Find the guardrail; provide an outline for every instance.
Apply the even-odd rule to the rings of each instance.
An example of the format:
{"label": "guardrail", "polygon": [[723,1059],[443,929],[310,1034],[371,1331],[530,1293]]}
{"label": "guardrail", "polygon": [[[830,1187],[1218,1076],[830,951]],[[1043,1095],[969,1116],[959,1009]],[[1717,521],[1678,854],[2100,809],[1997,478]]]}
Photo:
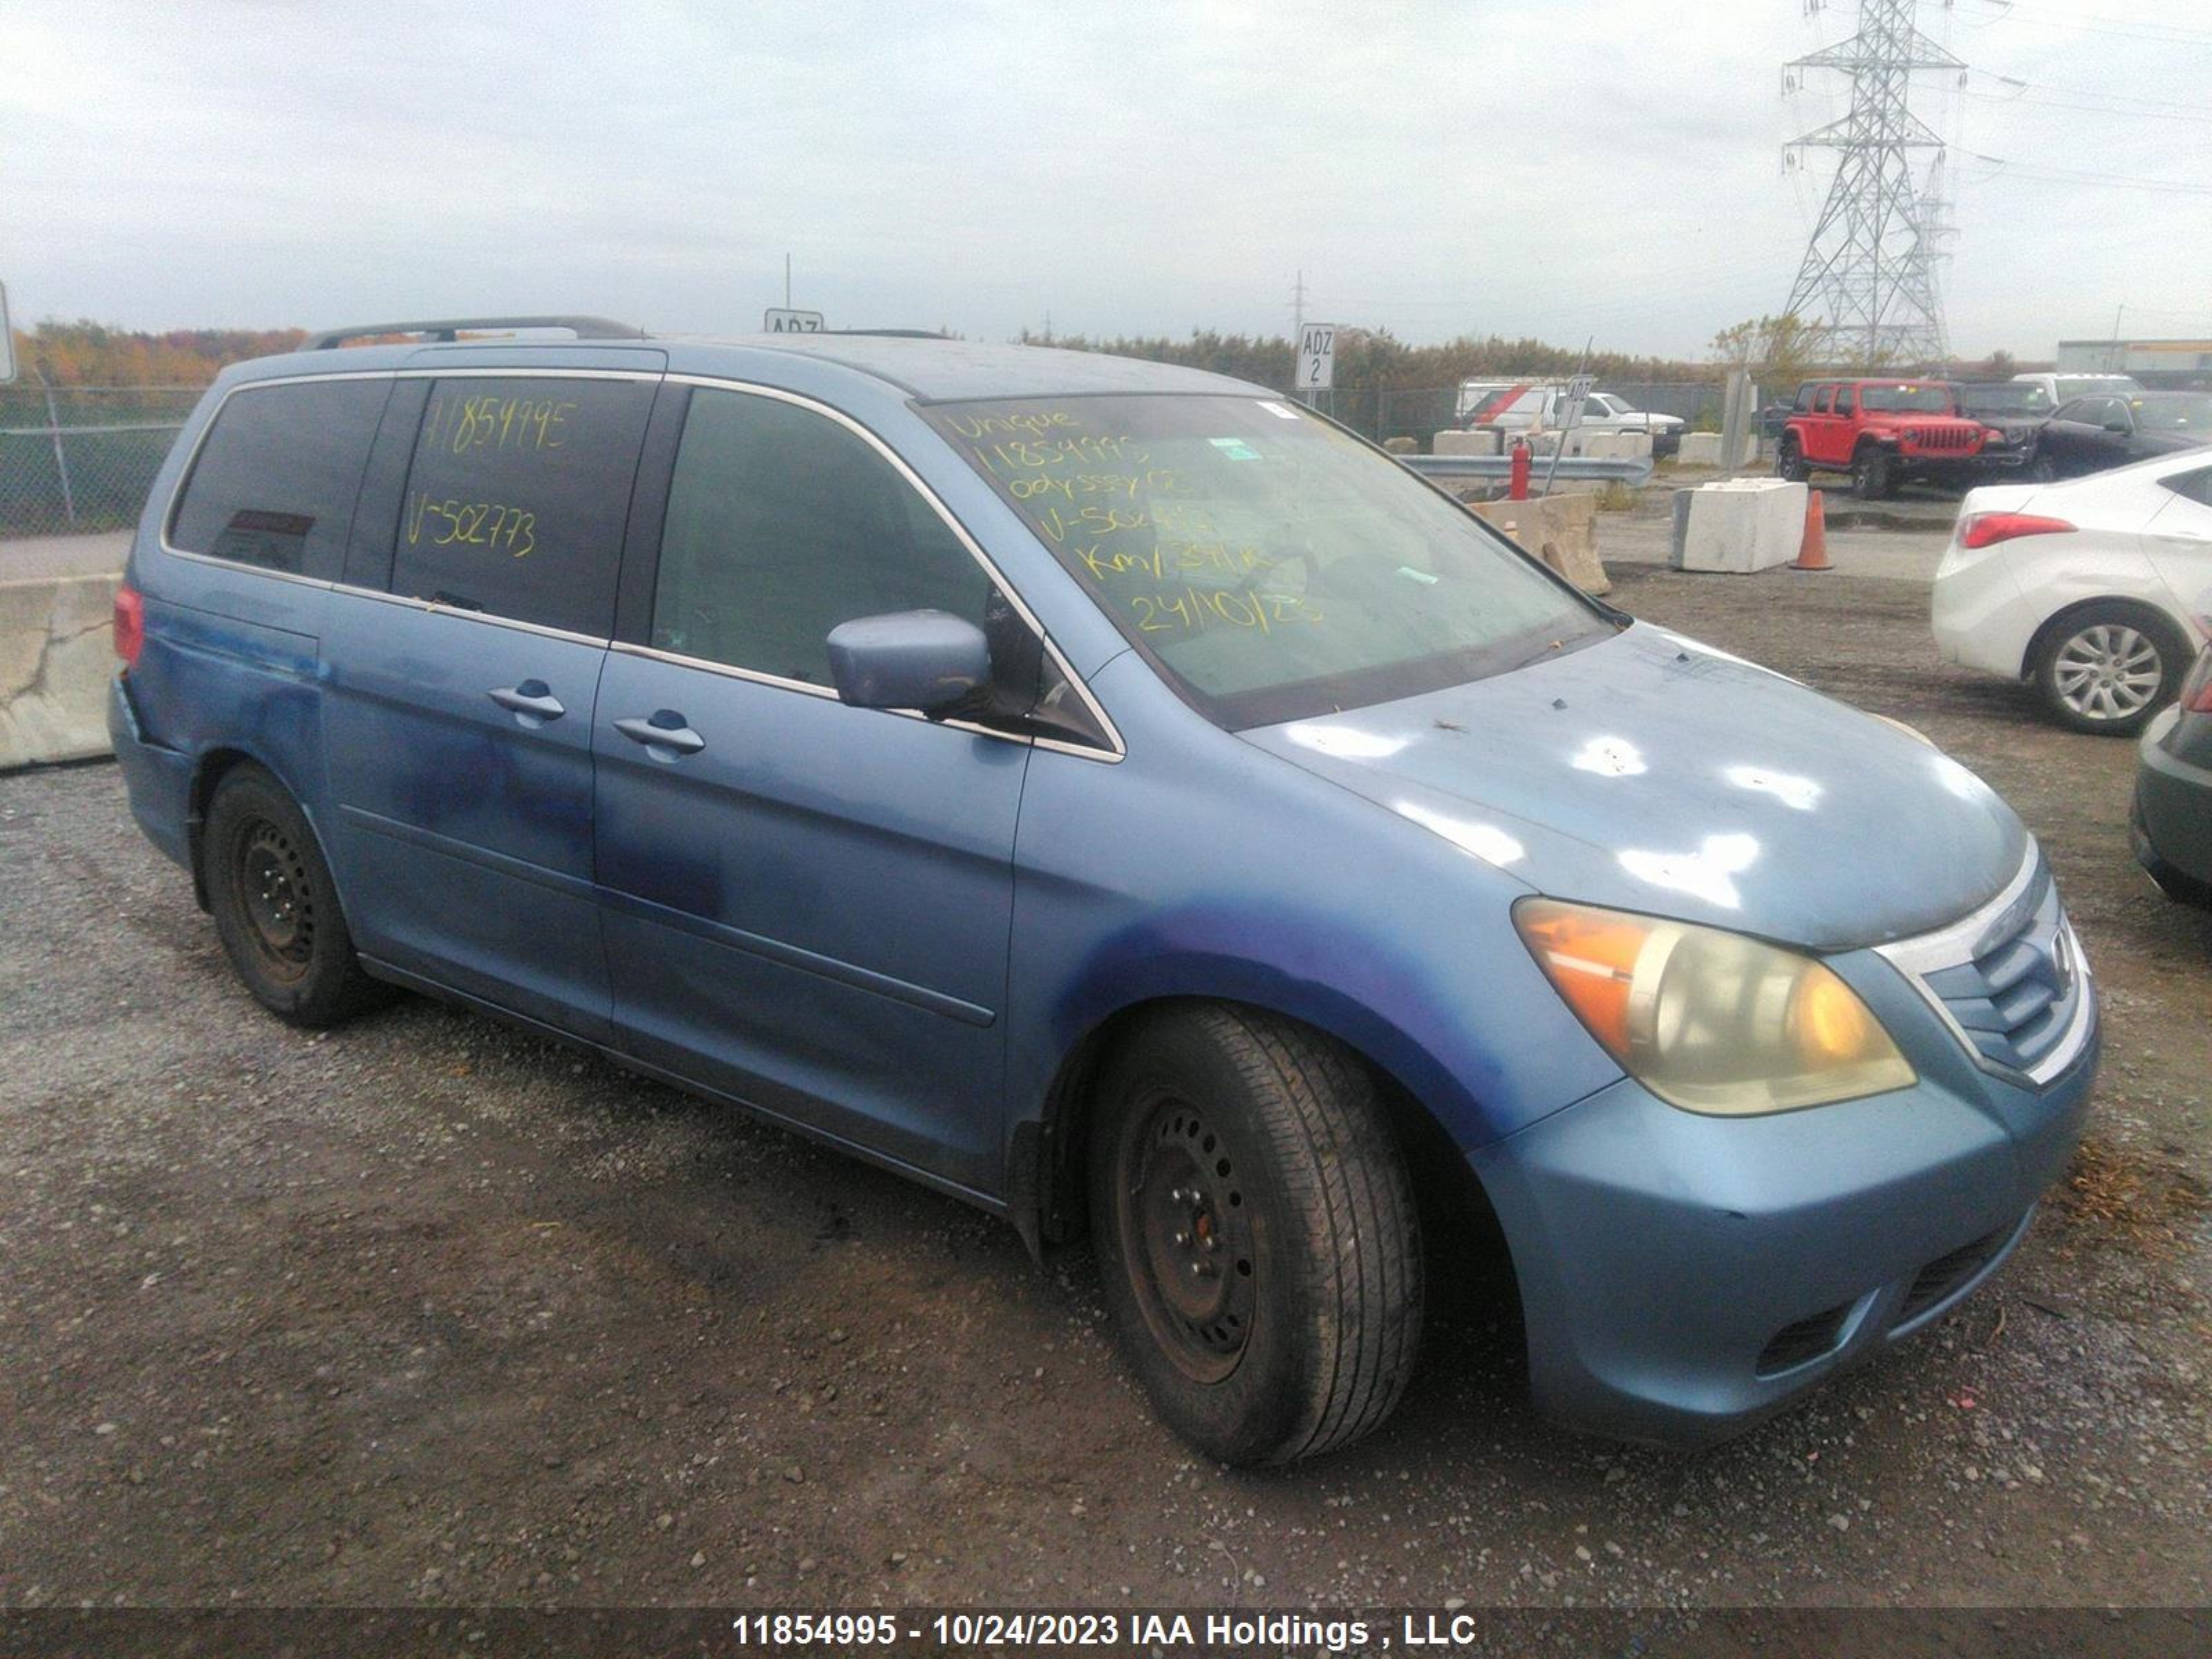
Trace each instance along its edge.
{"label": "guardrail", "polygon": [[[1543,455],[1534,461],[1535,475],[1574,482],[1616,482],[1638,487],[1649,482],[1654,474],[1654,464],[1650,458],[1564,456],[1556,459]],[[1509,479],[1511,467],[1511,456],[1443,456],[1415,454],[1395,458],[1409,469],[1430,479]]]}

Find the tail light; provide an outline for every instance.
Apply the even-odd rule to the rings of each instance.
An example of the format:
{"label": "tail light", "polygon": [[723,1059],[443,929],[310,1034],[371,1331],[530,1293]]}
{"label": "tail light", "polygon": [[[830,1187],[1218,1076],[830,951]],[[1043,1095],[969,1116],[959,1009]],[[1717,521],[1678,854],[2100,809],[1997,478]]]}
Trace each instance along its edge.
{"label": "tail light", "polygon": [[1966,549],[1979,549],[2012,539],[2037,535],[2074,532],[2077,527],[2069,521],[2051,517],[2020,513],[1990,512],[1969,514],[1959,526],[1959,541]]}
{"label": "tail light", "polygon": [[2180,701],[2185,709],[2193,713],[2212,713],[2212,646],[2200,653],[2181,690]]}
{"label": "tail light", "polygon": [[144,641],[143,599],[138,592],[126,584],[118,587],[114,599],[112,617],[112,637],[114,652],[125,668],[136,668]]}

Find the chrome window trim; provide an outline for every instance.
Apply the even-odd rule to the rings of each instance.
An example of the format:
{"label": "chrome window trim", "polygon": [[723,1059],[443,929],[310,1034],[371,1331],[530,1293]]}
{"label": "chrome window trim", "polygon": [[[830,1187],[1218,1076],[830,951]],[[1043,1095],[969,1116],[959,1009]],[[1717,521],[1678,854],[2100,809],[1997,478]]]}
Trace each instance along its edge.
{"label": "chrome window trim", "polygon": [[611,642],[605,637],[584,634],[486,611],[339,582],[327,584],[333,592],[380,603],[497,626],[543,637],[607,649]]}
{"label": "chrome window trim", "polygon": [[2039,902],[2036,879],[2047,870],[2039,846],[2031,839],[2021,869],[1996,896],[1960,919],[1932,932],[1874,947],[1874,951],[1897,969],[1978,1066],[2003,1078],[2023,1080],[2040,1089],[2075,1061],[2087,1042],[2093,1018],[2094,975],[2070,919],[2061,904],[2058,936],[2070,952],[2079,987],[2068,1026],[2049,1053],[2025,1071],[1987,1060],[1925,975],[1974,962],[1987,941],[2021,925],[2014,913],[2031,899]]}
{"label": "chrome window trim", "polygon": [[[1107,750],[1065,740],[1009,733],[964,721],[944,721],[939,723],[1069,753],[1106,763],[1117,763],[1126,757],[1127,747],[1118,728],[1082,678],[1077,675],[1036,613],[937,493],[886,441],[846,412],[803,394],[730,377],[690,373],[670,373],[666,382],[765,397],[822,415],[854,434],[883,458],[944,523],[1042,643],[1058,672],[1076,691],[1112,747]],[[825,689],[750,671],[741,671],[741,676],[769,684],[823,693]],[[696,659],[684,659],[696,665],[715,666]]]}
{"label": "chrome window trim", "polygon": [[[672,383],[767,397],[823,416],[848,430],[883,457],[939,517],[1041,641],[1058,672],[1075,690],[1112,746],[1108,750],[1061,738],[1032,737],[956,719],[935,723],[992,738],[1110,764],[1126,758],[1127,744],[1115,722],[1018,591],[937,494],[884,440],[845,412],[804,394],[736,378],[652,369],[572,368],[541,366],[410,366],[361,370],[332,369],[243,380],[226,390],[200,428],[163,509],[157,544],[163,555],[335,592],[342,592],[617,651],[835,700],[834,689],[644,646],[616,641],[343,582],[274,569],[179,548],[169,540],[170,527],[205,444],[232,398],[258,389],[337,380],[471,378],[557,378]],[[918,711],[886,711],[915,719],[926,719]]]}

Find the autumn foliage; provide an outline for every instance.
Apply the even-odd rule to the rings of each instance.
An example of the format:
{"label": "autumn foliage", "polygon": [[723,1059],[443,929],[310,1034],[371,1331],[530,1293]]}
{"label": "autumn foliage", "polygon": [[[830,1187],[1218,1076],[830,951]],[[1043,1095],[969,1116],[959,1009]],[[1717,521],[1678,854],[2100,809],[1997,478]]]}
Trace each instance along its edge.
{"label": "autumn foliage", "polygon": [[87,319],[67,323],[48,319],[30,331],[15,330],[16,357],[22,379],[33,381],[40,372],[53,386],[198,386],[210,382],[220,369],[233,362],[295,350],[306,337],[304,330],[179,330],[156,333],[113,328]]}

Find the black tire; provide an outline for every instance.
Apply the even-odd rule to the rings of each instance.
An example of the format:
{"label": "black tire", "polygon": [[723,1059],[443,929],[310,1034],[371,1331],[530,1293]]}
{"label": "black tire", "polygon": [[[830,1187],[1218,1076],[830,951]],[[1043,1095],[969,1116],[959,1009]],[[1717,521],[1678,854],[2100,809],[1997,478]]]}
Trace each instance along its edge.
{"label": "black tire", "polygon": [[1089,1141],[1089,1200],[1103,1286],[1127,1356],[1166,1423],[1209,1456],[1231,1465],[1282,1463],[1343,1447],[1373,1430],[1394,1410],[1414,1365],[1423,1310],[1423,1258],[1408,1172],[1370,1075],[1337,1043],[1286,1020],[1213,1004],[1156,1016],[1119,1044],[1102,1075]]}
{"label": "black tire", "polygon": [[1798,441],[1793,437],[1786,435],[1778,441],[1777,451],[1776,472],[1779,478],[1790,482],[1806,482],[1811,471],[1805,461]]}
{"label": "black tire", "polygon": [[287,1022],[309,1028],[326,1027],[389,999],[391,991],[362,971],[326,866],[309,823],[291,797],[270,773],[252,763],[241,763],[223,775],[210,805],[201,847],[202,872],[219,936],[234,969],[258,1001]]}
{"label": "black tire", "polygon": [[1894,472],[1891,456],[1878,446],[1870,444],[1862,447],[1854,457],[1850,473],[1852,494],[1861,500],[1883,499],[1895,492]]}
{"label": "black tire", "polygon": [[2181,631],[2162,613],[2131,600],[2103,600],[2073,610],[2039,634],[2031,651],[2030,672],[2045,706],[2061,724],[2075,732],[2116,737],[2133,737],[2178,696],[2193,656]]}
{"label": "black tire", "polygon": [[2045,484],[2056,482],[2058,475],[2056,465],[2048,456],[2039,454],[2031,458],[2024,468],[2024,477],[2030,483]]}

